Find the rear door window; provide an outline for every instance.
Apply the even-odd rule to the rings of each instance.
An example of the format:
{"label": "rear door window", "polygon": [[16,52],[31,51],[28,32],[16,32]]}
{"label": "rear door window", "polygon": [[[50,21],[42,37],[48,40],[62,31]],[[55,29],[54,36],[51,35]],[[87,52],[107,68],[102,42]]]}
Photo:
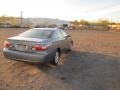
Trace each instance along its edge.
{"label": "rear door window", "polygon": [[63,38],[63,36],[60,30],[58,31],[57,32],[59,38]]}
{"label": "rear door window", "polygon": [[59,37],[56,31],[54,32],[52,37],[56,39],[59,38]]}
{"label": "rear door window", "polygon": [[64,37],[68,36],[67,33],[62,30],[61,31]]}

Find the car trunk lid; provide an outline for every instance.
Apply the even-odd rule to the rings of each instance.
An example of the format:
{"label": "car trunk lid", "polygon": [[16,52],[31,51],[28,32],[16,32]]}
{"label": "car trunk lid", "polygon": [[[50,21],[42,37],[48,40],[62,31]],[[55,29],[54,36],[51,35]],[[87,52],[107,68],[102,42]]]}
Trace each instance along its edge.
{"label": "car trunk lid", "polygon": [[11,42],[13,47],[9,48],[12,50],[22,51],[27,52],[33,52],[32,47],[32,46],[45,41],[46,39],[30,38],[22,37],[16,36],[14,37],[8,38],[8,41]]}

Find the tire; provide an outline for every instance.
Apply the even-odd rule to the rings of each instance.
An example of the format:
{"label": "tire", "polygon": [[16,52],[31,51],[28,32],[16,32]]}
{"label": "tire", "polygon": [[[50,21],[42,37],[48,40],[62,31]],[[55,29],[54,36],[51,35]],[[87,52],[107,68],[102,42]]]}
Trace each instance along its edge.
{"label": "tire", "polygon": [[60,54],[57,50],[55,53],[55,55],[53,61],[53,65],[58,65],[60,58]]}
{"label": "tire", "polygon": [[73,43],[70,43],[70,46],[69,51],[73,51]]}

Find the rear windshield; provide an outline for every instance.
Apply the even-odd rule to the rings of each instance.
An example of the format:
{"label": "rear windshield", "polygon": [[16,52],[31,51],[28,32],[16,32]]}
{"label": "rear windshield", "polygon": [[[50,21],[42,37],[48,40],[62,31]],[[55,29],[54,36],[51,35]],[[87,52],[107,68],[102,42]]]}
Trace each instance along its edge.
{"label": "rear windshield", "polygon": [[47,30],[43,30],[39,29],[35,30],[37,29],[31,29],[19,35],[21,37],[35,38],[46,39],[50,38],[52,35],[53,31]]}

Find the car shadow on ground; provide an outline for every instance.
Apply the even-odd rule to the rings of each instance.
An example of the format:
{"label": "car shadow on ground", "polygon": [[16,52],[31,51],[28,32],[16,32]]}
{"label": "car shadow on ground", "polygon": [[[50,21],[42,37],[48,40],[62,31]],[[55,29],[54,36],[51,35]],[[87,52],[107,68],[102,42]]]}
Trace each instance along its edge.
{"label": "car shadow on ground", "polygon": [[78,88],[82,90],[120,90],[120,57],[118,57],[107,55],[97,53],[93,52],[85,52],[73,51],[66,55],[66,57],[64,59],[64,63],[62,64],[60,64],[56,67],[53,66],[48,64],[49,65],[36,65],[37,67],[38,68],[48,75],[52,77],[60,80],[64,82],[62,83],[66,83],[72,88],[70,89],[74,90],[72,89],[77,90]]}
{"label": "car shadow on ground", "polygon": [[[53,84],[55,84],[55,87],[64,87],[66,88],[60,90],[120,90],[120,57],[113,56],[102,54],[95,52],[85,52],[73,51],[67,54],[63,55],[60,63],[58,66],[54,66],[50,64],[36,64],[26,63],[14,61],[7,61],[2,63],[6,63],[7,65],[5,69],[7,72],[0,71],[2,76],[4,79],[1,78],[2,81],[7,78],[8,78],[10,82],[5,82],[1,84],[7,85],[4,83],[6,83],[10,84],[11,87],[15,85],[11,85],[12,80],[14,84],[16,80],[22,82],[29,82],[30,85],[32,81],[33,86],[38,85],[37,89],[39,87],[41,82],[45,84],[42,86],[46,87],[47,83],[48,82],[50,83],[50,87]],[[47,78],[48,81],[43,81],[42,78]],[[25,89],[28,90],[30,89]]]}

